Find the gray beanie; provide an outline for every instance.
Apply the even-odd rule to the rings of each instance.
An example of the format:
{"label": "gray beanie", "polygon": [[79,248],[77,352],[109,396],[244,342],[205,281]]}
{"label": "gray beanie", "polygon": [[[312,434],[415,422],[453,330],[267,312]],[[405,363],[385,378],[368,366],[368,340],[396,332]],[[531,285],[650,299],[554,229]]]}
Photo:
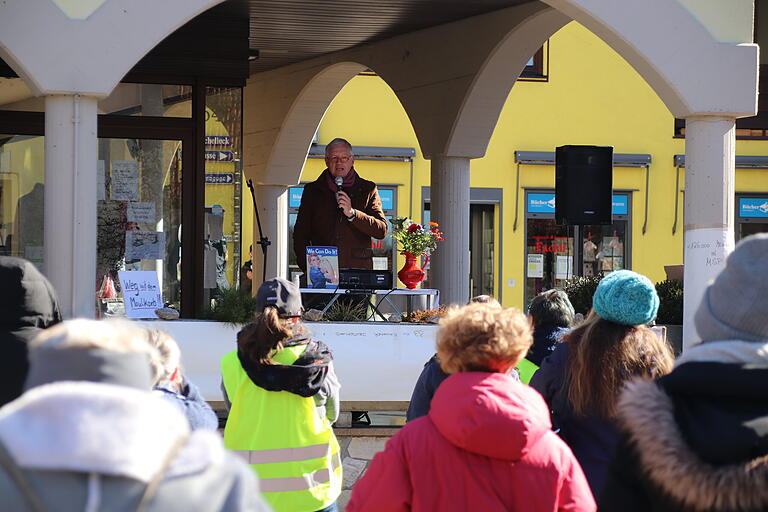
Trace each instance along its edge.
{"label": "gray beanie", "polygon": [[706,289],[694,319],[697,331],[703,342],[725,340],[762,341],[768,339],[768,301],[765,296],[768,289],[768,234],[758,234],[743,239],[737,246],[734,252],[728,256],[726,266]]}

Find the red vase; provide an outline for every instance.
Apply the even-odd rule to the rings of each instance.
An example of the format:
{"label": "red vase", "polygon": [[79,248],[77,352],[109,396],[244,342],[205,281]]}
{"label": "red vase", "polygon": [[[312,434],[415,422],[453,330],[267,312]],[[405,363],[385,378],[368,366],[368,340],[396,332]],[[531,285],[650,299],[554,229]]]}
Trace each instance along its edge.
{"label": "red vase", "polygon": [[[399,280],[409,289],[416,289],[425,277],[424,267],[420,267],[418,263],[418,255],[405,251],[401,253],[407,258],[404,266],[398,273]],[[429,256],[425,255],[426,260],[425,261],[424,266],[426,266]]]}

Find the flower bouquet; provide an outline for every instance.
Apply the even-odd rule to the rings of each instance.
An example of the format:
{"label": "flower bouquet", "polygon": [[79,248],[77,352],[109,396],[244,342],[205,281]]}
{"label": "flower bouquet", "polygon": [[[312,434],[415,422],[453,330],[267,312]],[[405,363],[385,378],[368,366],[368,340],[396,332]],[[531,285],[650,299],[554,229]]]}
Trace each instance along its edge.
{"label": "flower bouquet", "polygon": [[406,258],[405,266],[398,273],[398,278],[410,289],[416,288],[423,280],[425,276],[423,267],[419,267],[417,260],[419,256],[423,255],[427,258],[423,266],[427,265],[429,254],[437,247],[437,242],[444,240],[438,224],[432,221],[424,225],[418,224],[407,218],[395,216],[391,219],[393,239],[397,241],[400,251]]}

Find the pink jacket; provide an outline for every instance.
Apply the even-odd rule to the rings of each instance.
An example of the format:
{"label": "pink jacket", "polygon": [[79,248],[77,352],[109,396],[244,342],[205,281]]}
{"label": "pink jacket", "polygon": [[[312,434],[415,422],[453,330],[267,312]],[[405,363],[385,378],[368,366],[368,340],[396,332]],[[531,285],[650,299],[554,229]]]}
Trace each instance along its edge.
{"label": "pink jacket", "polygon": [[410,422],[387,443],[384,451],[376,455],[361,480],[356,483],[346,510],[350,512],[419,511],[595,511],[596,506],[583,472],[570,450],[551,429],[548,407],[536,391],[508,376],[498,373],[467,372],[452,375],[440,385],[432,401],[429,415]]}

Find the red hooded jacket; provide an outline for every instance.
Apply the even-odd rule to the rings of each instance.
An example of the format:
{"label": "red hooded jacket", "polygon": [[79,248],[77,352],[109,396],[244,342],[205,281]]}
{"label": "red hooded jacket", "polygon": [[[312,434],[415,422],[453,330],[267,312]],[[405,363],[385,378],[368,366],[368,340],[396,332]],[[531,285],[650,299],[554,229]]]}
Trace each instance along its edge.
{"label": "red hooded jacket", "polygon": [[548,409],[544,401],[536,391],[508,376],[498,373],[467,372],[452,375],[441,384],[433,398],[429,415],[410,422],[387,443],[384,451],[376,455],[361,480],[356,483],[346,510],[350,512],[419,511],[595,511],[596,506],[583,472],[569,448],[552,432]]}

